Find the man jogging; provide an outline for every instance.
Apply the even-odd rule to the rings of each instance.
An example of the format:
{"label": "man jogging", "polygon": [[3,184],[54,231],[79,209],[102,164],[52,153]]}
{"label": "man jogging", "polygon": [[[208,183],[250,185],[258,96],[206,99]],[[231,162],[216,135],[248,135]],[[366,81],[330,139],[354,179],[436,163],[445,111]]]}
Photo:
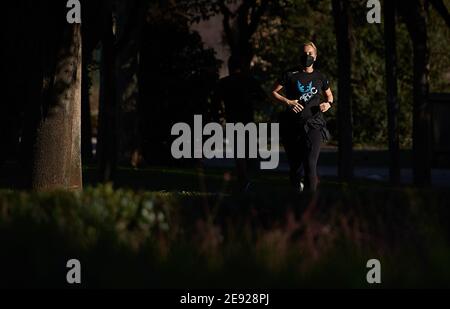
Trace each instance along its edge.
{"label": "man jogging", "polygon": [[[328,80],[319,72],[314,69],[314,64],[317,59],[318,51],[313,42],[304,43],[300,64],[296,67],[284,73],[275,85],[272,94],[274,99],[284,105],[286,109],[280,116],[280,133],[282,142],[286,151],[290,167],[290,176],[291,182],[297,192],[303,192],[305,188],[315,193],[318,186],[317,164],[322,143],[329,140],[329,133],[326,127],[326,121],[323,114],[330,110],[333,104],[333,96]],[[305,183],[301,182],[304,169]],[[279,93],[284,89],[284,96]],[[323,94],[325,99],[321,100]]]}

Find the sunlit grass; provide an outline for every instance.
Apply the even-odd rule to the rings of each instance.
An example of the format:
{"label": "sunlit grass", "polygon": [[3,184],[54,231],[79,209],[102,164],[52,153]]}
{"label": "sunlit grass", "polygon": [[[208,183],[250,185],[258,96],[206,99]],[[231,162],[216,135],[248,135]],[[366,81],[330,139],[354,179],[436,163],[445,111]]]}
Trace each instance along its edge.
{"label": "sunlit grass", "polygon": [[[323,180],[319,194],[300,196],[290,192],[282,175],[266,175],[258,179],[255,191],[244,195],[233,193],[222,171],[212,175],[216,182],[211,192],[184,189],[180,183],[167,190],[135,190],[120,188],[115,189],[112,185],[89,187],[80,193],[57,192],[51,193],[38,193],[7,191],[0,191],[0,261],[2,277],[0,285],[29,286],[65,286],[65,262],[71,258],[78,258],[87,270],[85,286],[96,287],[368,287],[365,279],[367,259],[378,258],[383,264],[383,287],[450,286],[450,267],[445,265],[450,258],[448,222],[450,211],[447,207],[448,192],[444,189],[418,189],[406,187],[393,187],[373,182],[342,183],[329,179]],[[185,181],[195,182],[198,176],[196,168]],[[205,181],[210,181],[211,174],[206,174]],[[149,171],[159,174],[161,170]]]}

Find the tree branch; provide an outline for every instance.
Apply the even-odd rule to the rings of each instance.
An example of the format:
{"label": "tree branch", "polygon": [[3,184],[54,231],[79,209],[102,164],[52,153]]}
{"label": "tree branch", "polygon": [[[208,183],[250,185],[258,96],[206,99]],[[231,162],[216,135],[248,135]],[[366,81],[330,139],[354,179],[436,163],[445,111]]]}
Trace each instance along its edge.
{"label": "tree branch", "polygon": [[248,34],[249,20],[248,21],[249,17],[250,8],[256,6],[256,0],[243,0],[238,10],[237,16],[238,20],[239,28],[246,36]]}
{"label": "tree branch", "polygon": [[448,27],[450,28],[450,14],[447,8],[443,2],[442,0],[430,0],[431,3],[436,10],[441,16],[444,20]]}
{"label": "tree branch", "polygon": [[261,4],[258,8],[254,8],[253,12],[252,13],[249,27],[248,32],[249,32],[249,36],[252,36],[256,31],[260,23],[262,16],[264,15],[268,8],[269,4],[269,0],[262,0]]}
{"label": "tree branch", "polygon": [[234,15],[230,10],[225,3],[225,0],[219,0],[218,3],[220,10],[223,15],[223,22],[224,32],[229,45],[232,46],[233,42],[233,35],[230,23],[231,22],[231,18],[235,16]]}
{"label": "tree branch", "polygon": [[220,10],[223,15],[226,15],[230,17],[234,17],[234,14],[233,14],[225,3],[225,0],[219,0],[218,3]]}

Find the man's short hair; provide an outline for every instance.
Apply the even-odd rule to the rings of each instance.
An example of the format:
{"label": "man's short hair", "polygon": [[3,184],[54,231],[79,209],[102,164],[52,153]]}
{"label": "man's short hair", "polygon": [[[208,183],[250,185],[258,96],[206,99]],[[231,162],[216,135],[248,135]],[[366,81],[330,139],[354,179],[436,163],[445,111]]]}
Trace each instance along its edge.
{"label": "man's short hair", "polygon": [[304,47],[309,46],[313,47],[316,53],[316,55],[318,54],[318,50],[316,46],[313,42],[309,41],[307,43],[306,41],[303,45]]}

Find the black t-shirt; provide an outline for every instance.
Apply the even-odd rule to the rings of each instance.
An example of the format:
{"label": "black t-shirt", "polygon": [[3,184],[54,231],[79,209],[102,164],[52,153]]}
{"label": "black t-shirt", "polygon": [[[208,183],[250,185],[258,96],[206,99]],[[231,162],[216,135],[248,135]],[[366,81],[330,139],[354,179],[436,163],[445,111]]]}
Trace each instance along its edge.
{"label": "black t-shirt", "polygon": [[287,98],[291,100],[299,100],[299,102],[305,109],[297,115],[301,120],[306,121],[317,116],[322,114],[320,110],[321,98],[322,93],[330,88],[328,79],[322,74],[316,70],[311,73],[304,72],[300,69],[293,69],[285,72],[278,81],[279,84],[284,87]]}

